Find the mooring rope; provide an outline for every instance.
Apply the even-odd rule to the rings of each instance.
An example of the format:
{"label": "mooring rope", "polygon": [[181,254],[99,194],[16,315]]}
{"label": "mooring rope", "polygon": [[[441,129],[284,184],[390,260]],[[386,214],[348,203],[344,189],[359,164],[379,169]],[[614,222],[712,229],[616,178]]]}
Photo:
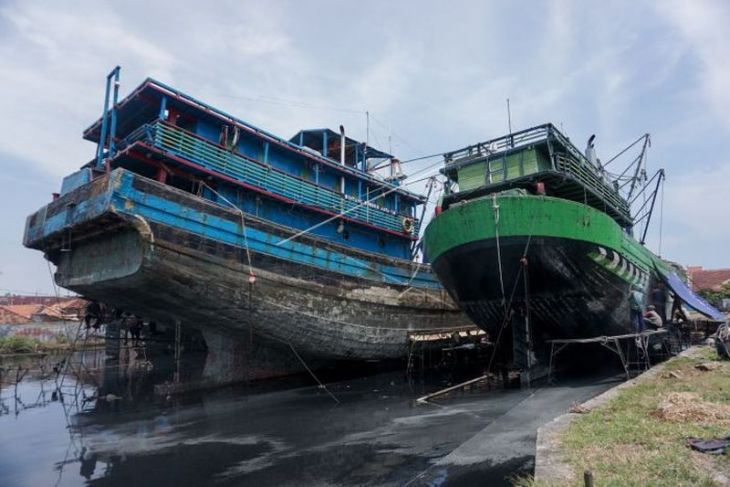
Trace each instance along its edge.
{"label": "mooring rope", "polygon": [[502,304],[505,314],[506,312],[505,291],[504,287],[503,270],[501,255],[501,250],[499,234],[499,221],[500,217],[499,210],[499,206],[497,202],[497,196],[495,192],[492,196],[492,204],[494,221],[496,244],[499,278],[502,297]]}
{"label": "mooring rope", "polygon": [[220,198],[238,212],[240,213],[241,218],[242,236],[246,254],[248,269],[249,267],[249,274],[251,278],[255,278],[255,274],[252,267],[251,262],[251,256],[247,238],[247,232],[246,228],[245,223],[244,211],[236,205],[235,205],[222,195],[209,186],[205,182],[201,181],[199,182],[206,187]]}
{"label": "mooring rope", "polygon": [[[250,278],[255,280],[256,276],[251,263],[251,255],[248,243],[244,215],[244,211],[229,200],[202,181],[199,181],[201,185],[205,186],[240,214],[242,228],[243,238]],[[376,268],[375,271],[383,277],[385,282],[390,282],[397,285],[405,285],[407,287],[401,294],[402,297],[408,290],[416,276],[420,271],[422,263],[417,263],[415,271],[410,278],[405,284],[402,279],[388,274]],[[275,245],[280,245],[306,233],[319,226],[341,216],[340,214],[308,229],[279,242]],[[345,258],[355,263],[357,267],[370,271],[374,270],[370,267],[362,265],[362,262],[346,254],[340,254]],[[421,181],[428,178],[423,178],[417,181]],[[351,211],[355,208],[348,210]]]}
{"label": "mooring rope", "polygon": [[[511,308],[518,284],[521,273],[525,271],[525,265],[520,265],[516,275],[514,284],[508,304],[505,308],[504,319],[500,327],[488,365],[486,375],[489,375],[503,332],[512,314],[507,311]],[[527,259],[527,254],[531,243],[531,239],[533,234],[535,221],[536,221],[535,215],[531,218],[530,229],[525,246],[523,250],[521,259]]]}
{"label": "mooring rope", "polygon": [[340,402],[319,379],[309,367],[296,350],[291,344],[287,342],[287,344],[298,359],[308,372],[315,380],[324,391],[338,404],[340,404]]}

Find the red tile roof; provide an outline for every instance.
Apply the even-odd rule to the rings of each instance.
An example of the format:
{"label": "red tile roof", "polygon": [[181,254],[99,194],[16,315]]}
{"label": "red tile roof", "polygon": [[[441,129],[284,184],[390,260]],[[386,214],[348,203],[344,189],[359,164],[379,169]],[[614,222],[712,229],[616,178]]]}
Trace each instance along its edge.
{"label": "red tile roof", "polygon": [[697,291],[703,289],[708,289],[719,290],[723,284],[730,281],[730,269],[704,269],[701,267],[688,267],[688,276],[691,282],[693,290]]}
{"label": "red tile roof", "polygon": [[24,318],[30,319],[33,315],[37,313],[45,307],[43,305],[35,304],[24,304],[20,305],[11,305],[1,306],[6,310],[20,316]]}

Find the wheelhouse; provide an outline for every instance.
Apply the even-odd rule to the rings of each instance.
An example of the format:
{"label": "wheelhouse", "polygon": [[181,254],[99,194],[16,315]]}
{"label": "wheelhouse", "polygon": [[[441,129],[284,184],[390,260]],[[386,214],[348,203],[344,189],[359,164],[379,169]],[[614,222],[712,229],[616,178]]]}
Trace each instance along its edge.
{"label": "wheelhouse", "polygon": [[599,165],[590,161],[558,130],[551,123],[538,126],[493,139],[445,154],[445,165],[442,171],[448,179],[443,205],[443,210],[455,203],[513,189],[563,198],[585,203],[607,213],[624,228],[629,228],[633,225],[628,202],[620,195],[618,185],[604,176]]}

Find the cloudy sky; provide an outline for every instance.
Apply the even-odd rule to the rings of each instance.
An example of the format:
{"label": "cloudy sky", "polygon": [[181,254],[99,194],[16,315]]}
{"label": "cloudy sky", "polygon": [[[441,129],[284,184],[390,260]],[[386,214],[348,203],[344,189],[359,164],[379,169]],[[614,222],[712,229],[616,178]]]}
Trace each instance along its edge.
{"label": "cloudy sky", "polygon": [[[387,150],[389,143],[402,160],[441,152],[503,134],[508,127],[504,100],[511,99],[513,128],[523,128],[549,121],[559,126],[582,148],[587,137],[596,132],[598,156],[605,160],[646,131],[652,134],[649,171],[664,167],[668,173],[663,209],[661,255],[684,264],[730,267],[728,210],[730,202],[730,4],[722,1],[455,1],[347,1],[111,2],[105,0],[56,2],[0,0],[0,219],[0,291],[48,292],[51,288],[47,265],[39,252],[22,249],[21,242],[25,216],[45,204],[60,185],[60,178],[91,158],[95,148],[80,138],[81,131],[101,114],[104,76],[117,64],[122,66],[123,96],[149,75],[287,138],[301,128],[345,125],[352,136],[365,138],[365,110],[372,114],[370,141]],[[651,230],[650,248],[659,251],[658,224]]]}

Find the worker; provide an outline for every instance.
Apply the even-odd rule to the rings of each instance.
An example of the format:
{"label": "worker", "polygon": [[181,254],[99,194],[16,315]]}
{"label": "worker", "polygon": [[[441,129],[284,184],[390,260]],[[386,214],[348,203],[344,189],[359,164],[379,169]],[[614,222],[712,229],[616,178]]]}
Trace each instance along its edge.
{"label": "worker", "polygon": [[682,325],[688,323],[688,318],[682,307],[682,302],[680,298],[675,295],[673,300],[671,316],[672,316],[672,321],[679,325]]}
{"label": "worker", "polygon": [[102,312],[100,304],[97,302],[92,300],[86,306],[84,319],[86,331],[93,327],[94,329],[98,329],[100,324],[101,318],[101,312]]}
{"label": "worker", "polygon": [[138,346],[141,338],[141,332],[143,324],[143,320],[136,315],[132,315],[129,324],[129,329],[132,339],[132,346]]}
{"label": "worker", "polygon": [[636,333],[641,333],[644,331],[645,327],[644,321],[642,313],[642,308],[641,304],[644,300],[644,296],[639,287],[634,285],[629,295],[629,299],[631,314],[631,322]]}
{"label": "worker", "polygon": [[655,306],[655,310],[661,319],[663,323],[667,321],[666,315],[667,299],[667,291],[664,282],[660,281],[655,285],[651,292],[651,304]]}
{"label": "worker", "polygon": [[644,317],[644,321],[656,329],[661,329],[664,323],[660,315],[656,311],[655,305],[649,305],[646,310]]}

